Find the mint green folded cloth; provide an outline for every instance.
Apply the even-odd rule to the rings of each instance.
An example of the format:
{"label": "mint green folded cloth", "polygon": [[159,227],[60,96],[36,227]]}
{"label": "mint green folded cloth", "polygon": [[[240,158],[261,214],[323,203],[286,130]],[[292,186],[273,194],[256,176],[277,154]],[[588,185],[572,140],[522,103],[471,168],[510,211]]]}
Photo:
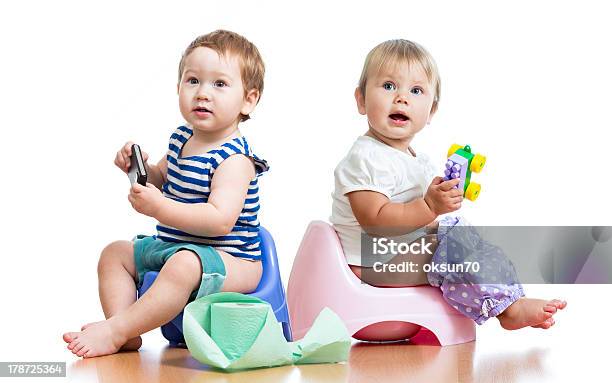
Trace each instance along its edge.
{"label": "mint green folded cloth", "polygon": [[333,363],[347,360],[351,342],[347,329],[339,317],[331,310],[327,308],[323,309],[303,339],[288,343],[283,335],[281,324],[277,320],[270,305],[261,299],[237,293],[222,292],[213,294],[197,299],[186,306],[183,318],[183,332],[187,346],[193,357],[202,363],[228,371],[290,364],[325,363]]}

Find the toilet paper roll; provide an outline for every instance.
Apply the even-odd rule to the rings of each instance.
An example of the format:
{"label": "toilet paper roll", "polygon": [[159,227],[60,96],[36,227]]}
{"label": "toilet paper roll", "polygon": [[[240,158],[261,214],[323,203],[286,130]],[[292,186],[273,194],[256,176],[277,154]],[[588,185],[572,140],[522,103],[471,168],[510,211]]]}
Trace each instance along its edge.
{"label": "toilet paper roll", "polygon": [[268,314],[269,305],[264,303],[242,303],[227,302],[223,303],[215,303],[211,305],[211,324],[210,335],[227,357],[231,360],[241,357],[251,346],[259,334]]}
{"label": "toilet paper roll", "polygon": [[[268,303],[256,297],[232,292],[221,292],[208,295],[197,299],[186,306],[183,318],[183,328],[186,344],[192,356],[201,363],[228,371],[237,371],[246,369],[277,366],[290,364],[331,363],[347,361],[351,345],[351,338],[342,320],[330,308],[324,308],[315,319],[311,327],[302,339],[288,343],[284,336],[282,327]],[[212,318],[212,306],[220,303],[236,303],[263,304],[267,306],[267,315],[254,341],[242,355],[236,359],[229,359],[211,336]],[[244,336],[246,323],[242,323],[243,316],[238,326],[233,326],[239,328],[238,337]],[[249,320],[249,325],[256,321]],[[217,329],[218,336],[221,330]]]}

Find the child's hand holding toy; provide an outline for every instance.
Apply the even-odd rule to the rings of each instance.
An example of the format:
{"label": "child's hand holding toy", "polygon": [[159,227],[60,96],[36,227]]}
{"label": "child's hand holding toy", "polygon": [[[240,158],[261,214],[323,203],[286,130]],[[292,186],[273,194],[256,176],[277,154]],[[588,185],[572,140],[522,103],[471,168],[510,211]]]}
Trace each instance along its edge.
{"label": "child's hand holding toy", "polygon": [[459,182],[457,187],[468,200],[475,201],[479,196],[481,189],[481,185],[471,181],[472,172],[479,173],[485,165],[486,160],[486,156],[479,154],[472,154],[470,145],[463,146],[458,144],[453,144],[448,151],[448,159],[445,165],[445,174],[444,181],[449,180],[458,179]]}
{"label": "child's hand holding toy", "polygon": [[459,184],[459,179],[455,179],[444,181],[442,177],[435,177],[429,186],[424,198],[431,211],[438,215],[444,214],[458,210],[461,206],[463,192],[455,187]]}

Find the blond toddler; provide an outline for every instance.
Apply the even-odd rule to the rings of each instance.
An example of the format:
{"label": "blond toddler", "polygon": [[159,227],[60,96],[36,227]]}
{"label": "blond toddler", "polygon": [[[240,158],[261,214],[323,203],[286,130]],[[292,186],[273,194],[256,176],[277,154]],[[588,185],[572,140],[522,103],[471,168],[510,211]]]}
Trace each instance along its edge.
{"label": "blond toddler", "polygon": [[[437,111],[440,99],[440,79],[436,65],[430,54],[420,44],[401,39],[382,42],[367,55],[355,96],[358,112],[367,117],[367,131],[357,139],[345,157],[336,168],[331,221],[339,237],[351,270],[364,281],[377,286],[396,287],[429,284],[440,288],[445,300],[457,310],[479,324],[495,316],[503,328],[510,330],[530,326],[548,330],[555,322],[553,316],[558,310],[565,308],[566,302],[558,299],[548,300],[526,298],[510,261],[494,247],[480,240],[463,218],[449,217],[436,221],[439,216],[460,210],[463,192],[457,189],[458,179],[446,181],[435,175],[435,169],[427,157],[413,148],[411,144],[415,136],[428,125]],[[374,236],[401,236],[410,244],[422,238],[438,250],[428,258],[420,259],[421,264],[429,262],[447,262],[447,245],[456,246],[448,234],[452,228],[463,227],[470,236],[454,254],[462,261],[468,258],[495,269],[504,276],[503,283],[492,283],[476,273],[423,272],[423,268],[397,278],[390,276],[377,280],[367,277],[373,275],[373,259],[364,255],[361,239],[364,233]],[[390,255],[374,258],[381,263],[397,264],[417,259],[412,254]]]}

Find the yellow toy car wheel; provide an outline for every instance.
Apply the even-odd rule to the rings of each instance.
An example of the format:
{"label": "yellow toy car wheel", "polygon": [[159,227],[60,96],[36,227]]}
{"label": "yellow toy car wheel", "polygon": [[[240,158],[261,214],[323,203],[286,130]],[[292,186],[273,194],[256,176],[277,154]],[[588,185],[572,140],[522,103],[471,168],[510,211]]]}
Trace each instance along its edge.
{"label": "yellow toy car wheel", "polygon": [[482,169],[484,166],[486,162],[486,156],[479,154],[475,154],[471,162],[470,169],[472,172],[479,173]]}
{"label": "yellow toy car wheel", "polygon": [[453,154],[458,150],[463,148],[463,146],[458,144],[453,144],[448,151],[447,157],[449,157]]}
{"label": "yellow toy car wheel", "polygon": [[466,198],[471,201],[475,201],[478,197],[480,193],[481,189],[481,185],[477,183],[471,182],[468,186],[465,192],[465,198]]}

